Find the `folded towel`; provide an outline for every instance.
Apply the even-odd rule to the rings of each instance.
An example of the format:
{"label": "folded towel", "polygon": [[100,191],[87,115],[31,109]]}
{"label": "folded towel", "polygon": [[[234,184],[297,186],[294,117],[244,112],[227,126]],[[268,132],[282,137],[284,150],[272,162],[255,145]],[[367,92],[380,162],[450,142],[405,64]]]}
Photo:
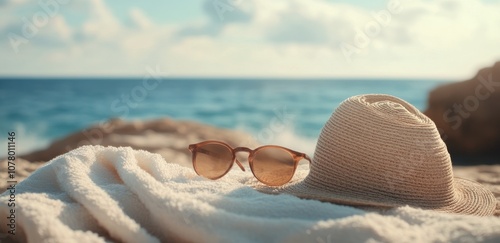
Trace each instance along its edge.
{"label": "folded towel", "polygon": [[[168,163],[159,155],[134,149],[96,146],[84,146],[56,158],[37,170],[25,180],[15,186],[15,214],[11,213],[8,203],[12,193],[8,190],[0,195],[1,232],[19,241],[38,242],[101,242],[112,241],[135,242],[184,241],[201,242],[358,242],[371,240],[388,242],[455,241],[459,242],[480,241],[500,242],[500,218],[445,214],[408,207],[402,207],[380,212],[370,212],[350,207],[301,199],[287,195],[270,195],[259,193],[248,185],[256,182],[251,173],[234,170],[218,181],[211,181],[198,176],[191,169]],[[15,215],[15,237],[10,234],[9,218]],[[301,167],[296,173],[307,173],[307,168]]]}

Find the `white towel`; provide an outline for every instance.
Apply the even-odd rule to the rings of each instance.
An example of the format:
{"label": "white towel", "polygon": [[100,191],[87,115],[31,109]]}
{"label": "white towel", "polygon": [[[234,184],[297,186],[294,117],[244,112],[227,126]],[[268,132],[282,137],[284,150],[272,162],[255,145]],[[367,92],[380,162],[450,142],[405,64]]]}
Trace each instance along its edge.
{"label": "white towel", "polygon": [[[254,190],[247,184],[256,182],[250,171],[244,172],[235,169],[219,180],[213,181],[197,176],[192,169],[168,163],[159,155],[133,149],[95,146],[85,146],[53,159],[15,187],[15,218],[16,228],[14,240],[33,242],[105,242],[109,241],[140,242],[190,241],[195,242],[325,242],[441,242],[445,241],[464,242],[479,241],[500,242],[500,218],[456,215],[426,211],[409,207],[402,207],[382,212],[369,212],[351,207],[300,199],[289,195],[265,195]],[[8,202],[10,195],[9,189],[0,196],[1,233],[9,235],[6,217],[10,216]],[[307,173],[306,168],[300,168],[297,173]]]}

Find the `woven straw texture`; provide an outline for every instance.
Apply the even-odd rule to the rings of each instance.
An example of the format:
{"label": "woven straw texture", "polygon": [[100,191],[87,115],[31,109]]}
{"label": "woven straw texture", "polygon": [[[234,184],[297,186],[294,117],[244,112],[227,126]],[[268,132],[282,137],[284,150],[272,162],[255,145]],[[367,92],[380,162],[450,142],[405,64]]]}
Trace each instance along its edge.
{"label": "woven straw texture", "polygon": [[257,190],[268,193],[288,193],[299,197],[350,205],[361,206],[390,207],[408,205],[421,208],[456,213],[479,215],[493,215],[496,203],[494,195],[488,190],[476,182],[453,177],[450,155],[434,123],[411,104],[393,96],[372,94],[352,97],[342,102],[324,126],[318,140],[310,172],[304,180],[276,188],[256,185]]}

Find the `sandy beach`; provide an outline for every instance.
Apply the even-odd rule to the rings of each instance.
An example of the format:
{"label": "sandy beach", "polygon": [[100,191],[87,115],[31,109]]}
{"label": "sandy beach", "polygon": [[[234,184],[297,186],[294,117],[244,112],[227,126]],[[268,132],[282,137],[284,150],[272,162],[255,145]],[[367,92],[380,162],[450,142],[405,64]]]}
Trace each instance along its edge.
{"label": "sandy beach", "polygon": [[[85,135],[91,133],[100,134],[100,146],[131,147],[135,149],[144,150],[161,155],[167,163],[173,163],[185,167],[192,168],[191,157],[186,145],[209,139],[213,139],[225,141],[233,146],[244,146],[257,147],[258,143],[253,139],[251,135],[244,132],[218,128],[213,126],[189,121],[178,121],[167,118],[155,120],[143,121],[134,121],[112,120],[108,121],[108,130],[96,125],[82,131],[71,134],[51,144],[48,148],[19,157],[16,161],[16,179],[20,182],[52,158],[68,152],[66,149],[90,144],[90,139]],[[455,176],[476,181],[484,185],[493,192],[498,201],[496,215],[500,217],[500,165],[478,165],[474,166],[453,166]],[[0,190],[4,191],[7,185],[7,164],[5,160],[0,162]]]}
{"label": "sandy beach", "polygon": [[[165,118],[146,121],[133,121],[111,120],[107,131],[100,126],[93,126],[57,140],[47,148],[23,156],[33,161],[19,157],[16,161],[16,185],[14,195],[17,210],[12,214],[8,205],[9,191],[0,196],[0,217],[10,217],[11,226],[0,225],[1,232],[15,229],[14,239],[18,242],[37,242],[46,240],[61,242],[71,239],[77,239],[87,242],[203,242],[207,241],[220,242],[239,240],[243,242],[275,241],[280,242],[381,241],[385,242],[414,241],[418,242],[443,241],[461,242],[465,239],[496,242],[500,236],[496,230],[500,224],[500,165],[454,166],[453,171],[455,176],[479,182],[494,193],[497,200],[494,216],[486,217],[438,212],[406,206],[387,209],[361,208],[313,200],[306,200],[285,194],[273,195],[259,192],[256,185],[260,185],[244,161],[247,171],[242,171],[236,166],[222,179],[212,181],[196,175],[193,170],[187,145],[208,139],[224,140],[233,146],[257,147],[258,143],[247,133],[223,129],[195,122],[179,121]],[[298,182],[308,174],[310,168],[308,164],[300,164],[291,182]],[[2,192],[7,186],[7,164],[5,160],[0,162],[0,185]],[[89,140],[86,134],[98,134],[102,146],[86,146]]]}

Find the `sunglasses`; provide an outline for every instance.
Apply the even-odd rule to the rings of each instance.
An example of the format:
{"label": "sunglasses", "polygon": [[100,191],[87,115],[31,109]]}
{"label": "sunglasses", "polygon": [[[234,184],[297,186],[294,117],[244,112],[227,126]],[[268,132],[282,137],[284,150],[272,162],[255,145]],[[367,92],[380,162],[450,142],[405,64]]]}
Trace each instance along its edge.
{"label": "sunglasses", "polygon": [[236,157],[237,152],[249,152],[248,161],[253,175],[261,182],[270,186],[280,186],[289,182],[292,178],[299,162],[303,159],[307,160],[311,163],[310,157],[305,154],[279,146],[273,145],[268,145],[259,147],[254,150],[246,147],[239,147],[233,148],[229,145],[223,142],[217,141],[206,141],[189,145],[189,149],[192,153],[193,168],[198,175],[214,180],[219,179],[229,172],[235,162],[244,172],[245,170],[241,163]]}

